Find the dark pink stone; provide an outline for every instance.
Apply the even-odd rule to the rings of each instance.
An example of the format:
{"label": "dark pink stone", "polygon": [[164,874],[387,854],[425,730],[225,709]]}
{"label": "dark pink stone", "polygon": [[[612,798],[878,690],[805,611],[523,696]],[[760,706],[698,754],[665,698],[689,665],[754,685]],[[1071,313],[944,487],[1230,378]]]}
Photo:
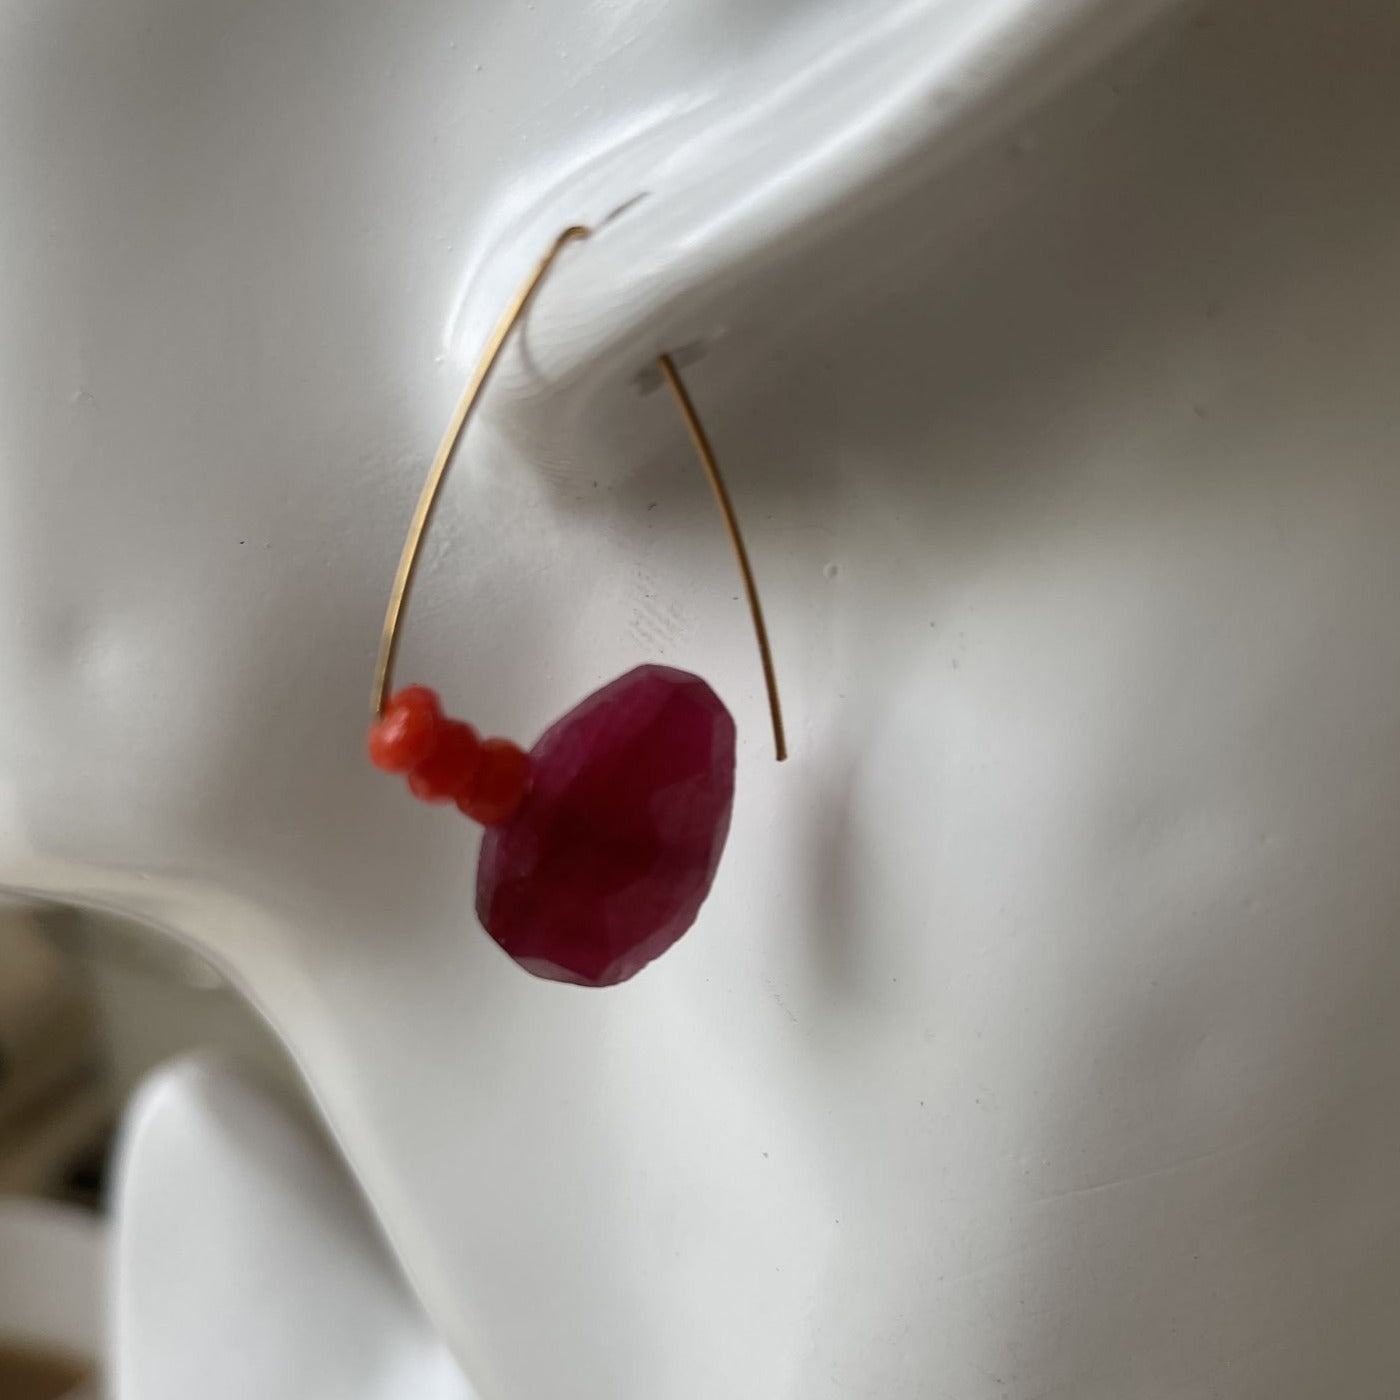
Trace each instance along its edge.
{"label": "dark pink stone", "polygon": [[524,806],[508,824],[487,830],[481,849],[477,885],[477,913],[485,929],[516,962],[537,976],[594,987],[622,983],[675,943],[694,921],[712,883],[727,835],[733,799],[736,730],[731,716],[709,686],[693,674],[649,664],[632,671],[591,695],[549,729],[532,750],[533,786]]}

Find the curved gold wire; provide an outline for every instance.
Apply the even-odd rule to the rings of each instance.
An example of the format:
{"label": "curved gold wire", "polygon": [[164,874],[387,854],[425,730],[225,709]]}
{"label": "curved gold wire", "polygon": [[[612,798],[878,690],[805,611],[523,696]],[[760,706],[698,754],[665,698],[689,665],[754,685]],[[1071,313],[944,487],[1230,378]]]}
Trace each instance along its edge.
{"label": "curved gold wire", "polygon": [[659,367],[676,400],[720,511],[743,582],[760,657],[769,707],[776,759],[780,763],[787,758],[785,731],[773,659],[762,607],[747,552],[727,488],[711,445],[688,392],[670,355],[664,353],[658,357]]}
{"label": "curved gold wire", "polygon": [[[464,390],[439,445],[414,512],[393,583],[383,626],[371,698],[372,714],[382,716],[385,700],[391,688],[403,621],[425,536],[433,516],[443,483],[470,415],[505,345],[555,261],[569,243],[589,236],[591,229],[574,224],[558,236],[517,293],[492,332],[478,366]],[[759,596],[733,506],[707,435],[672,358],[664,353],[657,358],[661,373],[674,395],[724,521],[746,593],[764,675],[777,760],[782,762],[788,756],[774,664]]]}
{"label": "curved gold wire", "polygon": [[570,242],[587,237],[591,230],[578,224],[565,229],[555,240],[516,295],[492,333],[476,370],[465,388],[437,450],[411,521],[392,587],[382,632],[372,693],[372,712],[380,716],[391,684],[401,631],[401,620],[414,580],[421,546],[436,506],[440,490],[463,430],[509,336],[560,253]]}

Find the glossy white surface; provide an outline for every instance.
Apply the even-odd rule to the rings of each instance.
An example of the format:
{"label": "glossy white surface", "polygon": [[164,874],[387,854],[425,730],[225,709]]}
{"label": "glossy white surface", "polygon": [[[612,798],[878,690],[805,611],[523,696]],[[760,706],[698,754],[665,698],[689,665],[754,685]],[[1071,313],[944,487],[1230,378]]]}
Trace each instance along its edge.
{"label": "glossy white surface", "polygon": [[[1400,1264],[1397,984],[1400,494],[1393,366],[1400,357],[1394,6],[1226,0],[1126,66],[1102,56],[1156,6],[1058,2],[828,3],[248,4],[121,0],[87,10],[18,0],[0,28],[0,883],[122,907],[199,943],[251,993],[295,1053],[417,1289],[486,1400],[1005,1396],[1017,1400],[1287,1400],[1391,1394],[1393,1279]],[[403,666],[484,727],[528,738],[598,683],[647,658],[701,671],[735,710],[742,748],[732,840],[708,909],[680,947],[631,985],[599,996],[522,977],[474,926],[471,833],[373,774],[360,758],[366,693],[385,589],[423,469],[483,327],[550,235],[641,195],[549,285],[452,487],[408,634]],[[764,587],[792,726],[793,761],[770,763],[757,668],[724,542],[669,404],[634,387],[657,348],[679,351],[729,472]],[[1086,76],[1048,112],[1030,106],[1075,68]]]}
{"label": "glossy white surface", "polygon": [[115,1193],[113,1400],[367,1400],[474,1400],[458,1369],[409,1296],[342,1165],[273,1096],[218,1064],[186,1059],[152,1075],[127,1114]]}

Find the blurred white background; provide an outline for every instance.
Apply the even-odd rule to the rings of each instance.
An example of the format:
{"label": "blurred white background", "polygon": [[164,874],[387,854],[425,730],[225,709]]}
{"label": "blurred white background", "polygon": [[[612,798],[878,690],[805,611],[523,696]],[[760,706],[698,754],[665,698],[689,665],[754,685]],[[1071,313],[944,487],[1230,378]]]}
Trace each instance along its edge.
{"label": "blurred white background", "polygon": [[291,1110],[294,1120],[311,1120],[289,1064],[252,1009],[207,963],[160,933],[112,917],[67,908],[0,906],[0,1400],[89,1400],[105,1393],[96,1359],[107,1350],[112,1165],[124,1111],[154,1070],[196,1052],[211,1051]]}

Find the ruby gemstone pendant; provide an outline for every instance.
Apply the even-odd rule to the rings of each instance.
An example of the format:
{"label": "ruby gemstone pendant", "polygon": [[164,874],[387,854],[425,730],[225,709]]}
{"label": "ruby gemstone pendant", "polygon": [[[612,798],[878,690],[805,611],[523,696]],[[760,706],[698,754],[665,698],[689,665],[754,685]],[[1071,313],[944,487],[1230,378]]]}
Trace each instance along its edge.
{"label": "ruby gemstone pendant", "polygon": [[490,936],[522,967],[540,977],[595,987],[622,983],[674,944],[693,923],[714,879],[729,827],[734,790],[735,728],[732,717],[707,683],[690,673],[648,664],[633,670],[594,693],[553,725],[531,750],[531,788],[513,818],[487,829],[481,848],[477,884],[477,914]]}

